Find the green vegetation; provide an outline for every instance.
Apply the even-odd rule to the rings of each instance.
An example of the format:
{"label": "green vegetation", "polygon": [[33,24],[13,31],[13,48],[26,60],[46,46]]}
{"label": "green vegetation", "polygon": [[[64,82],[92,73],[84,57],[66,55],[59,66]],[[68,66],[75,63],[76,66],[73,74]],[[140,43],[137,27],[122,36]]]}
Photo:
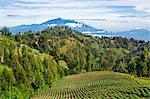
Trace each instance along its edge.
{"label": "green vegetation", "polygon": [[[68,75],[77,74],[94,71],[112,71],[131,74],[135,76],[142,77],[150,77],[150,42],[140,41],[137,40],[118,37],[103,37],[101,38],[84,35],[82,33],[69,29],[66,27],[59,27],[49,28],[40,32],[34,33],[32,31],[28,31],[23,34],[19,33],[15,35],[11,35],[8,28],[4,27],[0,32],[0,96],[6,98],[17,98],[22,99],[31,97],[36,94],[41,93],[42,91],[53,87],[52,83]],[[140,88],[144,85],[147,87],[150,84],[144,84],[145,80],[143,81],[139,79],[134,79],[138,82],[142,82]],[[111,77],[108,79],[107,80],[111,79]]]}
{"label": "green vegetation", "polygon": [[92,71],[110,70],[113,71],[126,73],[133,74],[139,76],[150,77],[150,65],[150,42],[138,41],[137,40],[118,37],[103,37],[101,38],[84,35],[76,31],[74,31],[70,29],[66,29],[66,27],[56,27],[54,28],[50,28],[38,33],[32,33],[31,31],[24,33],[26,34],[20,35],[18,34],[14,37],[17,42],[20,42],[40,51],[41,53],[45,53],[49,55],[53,56],[57,63],[61,60],[65,61],[67,65],[64,71],[66,75],[71,74],[75,74],[83,72]]}
{"label": "green vegetation", "polygon": [[35,94],[37,90],[44,89],[46,88],[44,87],[50,87],[52,82],[56,80],[57,74],[57,64],[53,58],[53,57],[49,55],[42,53],[44,54],[39,53],[39,51],[31,48],[23,44],[20,44],[9,39],[5,37],[1,37],[0,40],[0,92],[1,96],[6,97],[4,98],[12,97],[22,99],[27,96]]}
{"label": "green vegetation", "polygon": [[[131,79],[133,78],[129,75],[120,73],[104,71],[98,71],[96,72],[92,72],[79,74],[75,75],[67,76],[63,79],[52,84],[52,86],[50,89],[35,97],[33,97],[33,99],[39,97],[37,98],[46,99],[73,99],[92,98],[97,99],[102,98],[106,99],[106,98],[110,99],[126,98],[135,99],[146,98],[150,97],[150,82],[149,84],[147,83],[149,86],[145,86],[145,83],[141,82],[143,81],[135,82],[137,81],[135,80],[140,78]],[[141,79],[146,82],[148,80]]]}

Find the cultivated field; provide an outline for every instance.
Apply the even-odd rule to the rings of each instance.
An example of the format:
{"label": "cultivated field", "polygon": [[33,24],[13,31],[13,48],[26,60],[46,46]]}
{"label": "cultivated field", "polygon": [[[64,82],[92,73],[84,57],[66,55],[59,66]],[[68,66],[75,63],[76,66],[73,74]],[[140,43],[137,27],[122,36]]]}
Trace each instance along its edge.
{"label": "cultivated field", "polygon": [[81,73],[83,74],[72,75],[65,77],[65,78],[54,83],[52,85],[51,89],[42,93],[35,97],[33,98],[48,99],[90,99],[88,98],[97,99],[134,99],[143,98],[147,99],[150,98],[150,80],[148,79],[138,78],[134,78],[134,77],[127,74],[119,73],[104,71],[96,71],[98,72]]}

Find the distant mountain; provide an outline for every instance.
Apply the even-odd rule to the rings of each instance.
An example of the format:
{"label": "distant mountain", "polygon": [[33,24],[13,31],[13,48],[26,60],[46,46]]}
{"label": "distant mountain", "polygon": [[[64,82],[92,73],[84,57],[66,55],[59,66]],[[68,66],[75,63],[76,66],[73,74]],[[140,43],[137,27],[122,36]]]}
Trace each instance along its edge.
{"label": "distant mountain", "polygon": [[113,33],[113,36],[121,36],[129,38],[133,38],[139,40],[141,40],[150,41],[150,31],[147,30],[142,28],[137,28],[139,29],[128,30],[130,31],[125,31],[121,32]]}
{"label": "distant mountain", "polygon": [[60,26],[66,26],[72,29],[89,35],[101,37],[102,36],[120,36],[129,38],[133,38],[139,40],[144,40],[148,41],[149,40],[150,42],[150,31],[149,31],[145,29],[140,28],[127,31],[118,32],[114,33],[116,32],[110,32],[106,30],[102,29],[98,29],[88,25],[81,22],[78,22],[74,20],[69,20],[60,18],[56,18],[56,19],[49,20],[40,24],[23,25],[18,26],[10,28],[11,32],[14,34],[19,33],[19,32],[23,33],[27,31],[32,30],[34,32],[40,31],[45,29],[49,27]]}
{"label": "distant mountain", "polygon": [[22,25],[15,27],[10,28],[11,32],[15,34],[16,33],[20,32],[22,33],[26,31],[31,30],[34,32],[40,31],[49,27],[58,26],[66,26],[74,30],[76,30],[80,32],[94,35],[100,35],[105,34],[105,35],[109,34],[109,32],[105,30],[101,29],[98,29],[91,26],[85,24],[81,22],[78,22],[74,20],[68,20],[60,18],[56,18],[58,19],[53,19],[42,23],[40,24],[23,25]]}

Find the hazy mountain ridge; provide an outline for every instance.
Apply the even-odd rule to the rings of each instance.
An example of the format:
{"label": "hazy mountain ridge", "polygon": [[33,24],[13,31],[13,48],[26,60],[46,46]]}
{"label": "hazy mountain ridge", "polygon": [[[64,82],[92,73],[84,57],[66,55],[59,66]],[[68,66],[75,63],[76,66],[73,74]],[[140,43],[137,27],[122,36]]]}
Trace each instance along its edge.
{"label": "hazy mountain ridge", "polygon": [[129,38],[133,38],[139,40],[143,40],[150,41],[150,31],[149,31],[145,29],[141,28],[142,29],[133,29],[128,31],[124,31],[115,33],[114,32],[115,36],[121,36]]}
{"label": "hazy mountain ridge", "polygon": [[42,23],[40,24],[23,25],[22,25],[10,28],[11,32],[14,34],[18,33],[19,32],[23,33],[24,32],[30,30],[32,30],[34,32],[40,31],[45,29],[49,27],[58,26],[66,26],[74,30],[76,30],[83,33],[91,33],[89,34],[93,33],[91,34],[98,33],[107,33],[109,32],[103,29],[98,29],[91,26],[85,24],[81,22],[78,22],[74,20],[67,20],[60,18],[56,18],[58,19],[53,19]]}
{"label": "hazy mountain ridge", "polygon": [[150,41],[150,31],[149,31],[145,29],[140,28],[127,31],[117,32],[112,32],[102,29],[98,29],[88,25],[81,22],[78,22],[74,20],[69,20],[60,18],[56,18],[56,19],[49,20],[40,24],[23,25],[18,26],[10,28],[10,29],[13,34],[20,33],[18,32],[23,33],[27,31],[32,30],[34,32],[41,31],[49,27],[59,26],[57,27],[65,26],[72,29],[83,33],[86,34],[94,36],[100,36],[98,37],[105,36],[120,36],[129,38],[133,38],[139,40],[141,40]]}

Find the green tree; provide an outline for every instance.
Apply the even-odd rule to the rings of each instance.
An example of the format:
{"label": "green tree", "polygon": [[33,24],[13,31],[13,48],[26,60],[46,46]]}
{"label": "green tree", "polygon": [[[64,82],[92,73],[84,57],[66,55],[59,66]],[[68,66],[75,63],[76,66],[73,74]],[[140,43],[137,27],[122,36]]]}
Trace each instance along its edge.
{"label": "green tree", "polygon": [[9,29],[10,28],[8,28],[4,26],[0,31],[2,34],[2,35],[9,36],[11,35],[11,33]]}

